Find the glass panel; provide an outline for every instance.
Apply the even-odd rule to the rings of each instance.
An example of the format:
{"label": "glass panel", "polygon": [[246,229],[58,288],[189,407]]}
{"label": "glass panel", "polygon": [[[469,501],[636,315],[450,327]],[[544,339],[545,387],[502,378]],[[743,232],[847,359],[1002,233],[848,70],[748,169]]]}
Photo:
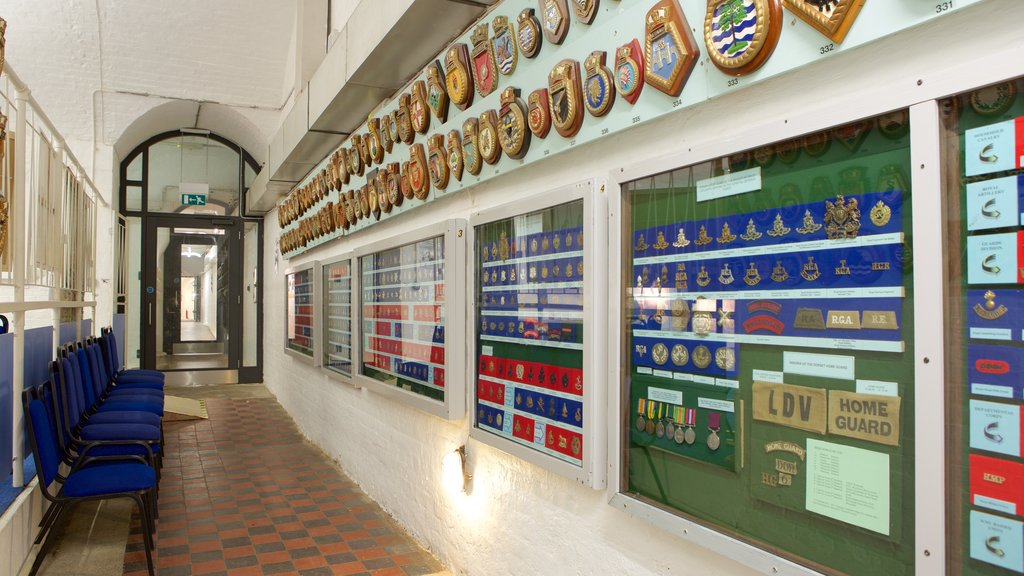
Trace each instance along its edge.
{"label": "glass panel", "polygon": [[158,370],[183,370],[228,368],[228,315],[230,310],[228,296],[230,285],[228,240],[225,234],[181,233],[176,229],[162,227],[157,229],[157,265],[156,298],[158,346],[156,352]]}
{"label": "glass panel", "polygon": [[322,273],[323,279],[323,302],[324,334],[323,367],[347,376],[351,375],[352,346],[351,261],[347,259],[331,264],[324,265]]}
{"label": "glass panel", "polygon": [[142,186],[126,186],[125,211],[141,211],[143,208]]}
{"label": "glass panel", "polygon": [[476,427],[580,467],[583,460],[583,200],[476,227],[477,276],[478,374],[475,399]]}
{"label": "glass panel", "polygon": [[[238,151],[201,135],[183,135],[153,144],[149,149],[149,172],[148,176],[149,212],[163,212],[227,216],[238,215],[239,203],[239,165],[240,159]],[[202,204],[188,203],[182,198],[185,193],[204,196]],[[183,183],[193,185],[182,187]]]}
{"label": "glass panel", "polygon": [[362,369],[364,375],[432,399],[443,401],[445,396],[444,279],[445,246],[443,235],[360,257],[362,297]]}
{"label": "glass panel", "polygon": [[941,105],[944,130],[943,147],[949,253],[946,307],[950,323],[947,332],[947,392],[950,427],[949,473],[950,562],[954,574],[989,575],[1024,573],[1024,457],[1021,440],[1024,393],[1020,371],[1024,355],[1024,322],[1018,308],[1024,301],[1024,266],[1024,218],[1024,174],[1020,162],[1024,137],[1024,101],[1016,97],[1021,82],[1009,81],[945,100]]}
{"label": "glass panel", "polygon": [[140,323],[136,319],[142,318],[144,313],[140,278],[142,277],[143,231],[141,217],[126,217],[127,243],[125,253],[128,261],[126,266],[128,279],[126,283],[127,297],[125,332],[124,359],[125,366],[129,368],[136,368],[140,367],[141,345]]}
{"label": "glass panel", "polygon": [[851,574],[910,574],[914,565],[913,306],[909,122],[906,110],[633,181],[627,187],[625,306],[626,353],[623,387],[623,490],[639,499],[676,512],[819,569]]}
{"label": "glass panel", "polygon": [[131,181],[141,181],[143,177],[143,169],[142,169],[144,153],[139,153],[126,168],[126,180]]}
{"label": "glass panel", "polygon": [[286,274],[287,288],[286,314],[287,322],[286,344],[287,348],[308,357],[313,358],[314,352],[314,341],[313,322],[314,318],[313,279],[312,270],[306,270]]}
{"label": "glass panel", "polygon": [[259,292],[261,288],[261,274],[259,256],[259,224],[255,222],[245,222],[244,245],[245,262],[243,272],[243,280],[246,284],[246,292],[243,296],[242,349],[242,366],[247,367],[253,367],[258,365],[258,348],[259,340],[258,336]]}

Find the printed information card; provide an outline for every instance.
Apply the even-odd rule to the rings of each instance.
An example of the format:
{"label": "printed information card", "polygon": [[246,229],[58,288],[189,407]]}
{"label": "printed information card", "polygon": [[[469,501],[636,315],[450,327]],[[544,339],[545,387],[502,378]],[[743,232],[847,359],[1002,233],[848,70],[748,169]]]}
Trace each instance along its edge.
{"label": "printed information card", "polygon": [[890,491],[889,456],[886,454],[808,438],[807,443],[807,463],[808,473],[805,505],[807,510],[886,535],[890,534]]}

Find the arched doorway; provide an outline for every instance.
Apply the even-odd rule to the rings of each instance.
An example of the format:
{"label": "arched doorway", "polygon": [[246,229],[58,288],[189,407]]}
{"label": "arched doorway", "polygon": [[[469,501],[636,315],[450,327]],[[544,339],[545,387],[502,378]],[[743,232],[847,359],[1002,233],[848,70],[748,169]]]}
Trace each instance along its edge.
{"label": "arched doorway", "polygon": [[164,370],[171,384],[202,384],[262,381],[262,332],[261,301],[262,219],[245,217],[245,196],[259,166],[248,151],[228,139],[205,130],[180,129],[153,136],[132,150],[120,164],[119,207],[128,224],[129,255],[140,254],[133,274],[129,274],[127,308],[137,311],[137,318],[129,316],[125,322],[138,324],[136,349],[141,367]]}

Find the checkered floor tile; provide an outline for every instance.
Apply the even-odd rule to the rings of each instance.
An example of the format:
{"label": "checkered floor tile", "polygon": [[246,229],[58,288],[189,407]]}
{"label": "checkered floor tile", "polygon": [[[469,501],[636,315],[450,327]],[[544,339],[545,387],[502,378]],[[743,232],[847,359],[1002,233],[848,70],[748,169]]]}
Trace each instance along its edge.
{"label": "checkered floor tile", "polygon": [[[302,438],[290,417],[274,399],[208,400],[209,419],[165,424],[167,448],[161,483],[155,561],[159,576],[221,575],[238,576],[282,574],[307,576],[352,575],[407,576],[431,574],[443,570],[438,561],[422,549],[350,480],[316,449]],[[138,517],[134,517],[124,560],[125,576],[147,575],[145,556]]]}

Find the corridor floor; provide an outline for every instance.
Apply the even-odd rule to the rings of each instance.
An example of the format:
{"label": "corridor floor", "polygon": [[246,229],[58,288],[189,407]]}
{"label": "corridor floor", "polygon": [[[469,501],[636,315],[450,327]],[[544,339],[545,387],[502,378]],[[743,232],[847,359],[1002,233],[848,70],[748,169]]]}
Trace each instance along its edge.
{"label": "corridor floor", "polygon": [[[161,482],[155,560],[159,576],[219,575],[238,576],[281,574],[308,576],[337,575],[413,576],[440,573],[443,567],[411,538],[316,447],[305,441],[286,412],[262,387],[240,399],[231,385],[167,391],[206,400],[210,419],[165,423],[167,449]],[[123,558],[125,575],[140,576],[147,574],[144,548],[137,515],[132,520]],[[51,573],[45,566],[41,574]]]}

